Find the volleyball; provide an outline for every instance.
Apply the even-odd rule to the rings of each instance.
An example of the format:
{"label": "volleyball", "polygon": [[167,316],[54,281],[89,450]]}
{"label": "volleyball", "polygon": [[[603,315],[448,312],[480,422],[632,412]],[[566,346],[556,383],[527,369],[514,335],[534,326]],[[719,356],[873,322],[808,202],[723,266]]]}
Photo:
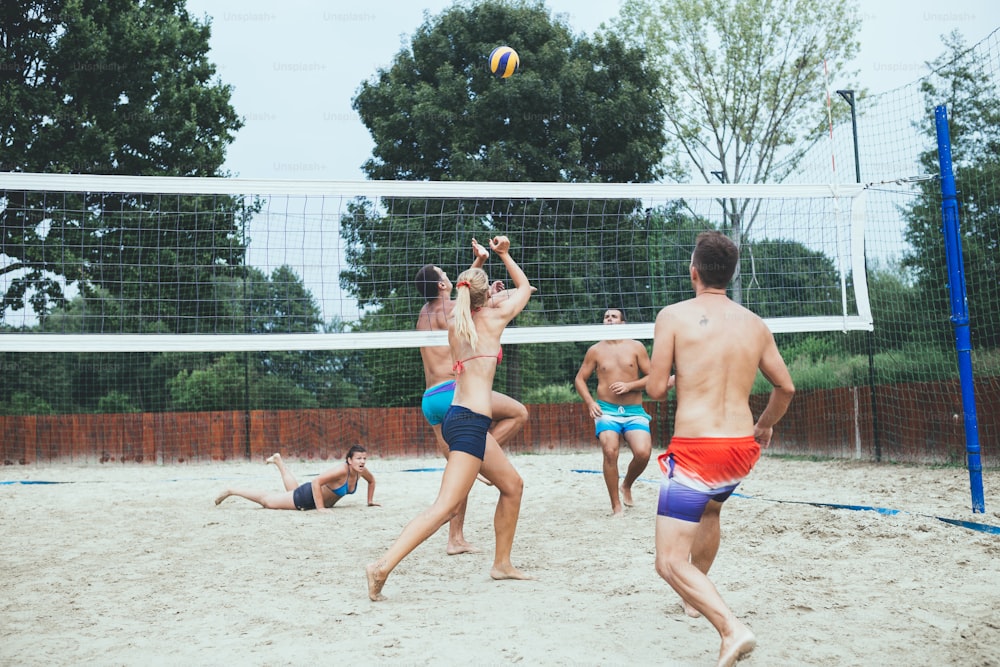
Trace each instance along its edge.
{"label": "volleyball", "polygon": [[492,51],[489,57],[489,68],[491,73],[498,78],[507,78],[516,72],[519,66],[519,57],[516,51],[508,46],[499,46]]}

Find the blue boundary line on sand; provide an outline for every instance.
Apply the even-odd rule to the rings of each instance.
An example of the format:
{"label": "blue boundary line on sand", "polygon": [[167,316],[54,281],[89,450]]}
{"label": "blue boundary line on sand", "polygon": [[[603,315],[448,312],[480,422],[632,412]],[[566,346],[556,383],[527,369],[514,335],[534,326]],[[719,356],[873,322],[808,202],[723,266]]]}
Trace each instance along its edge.
{"label": "blue boundary line on sand", "polygon": [[[63,481],[41,480],[0,480],[0,486],[21,485],[49,485],[72,484],[91,484],[110,483],[106,480],[69,480]],[[238,477],[230,476],[228,477],[200,477],[178,478],[171,478],[159,480],[151,480],[151,482],[169,482],[192,481],[219,481],[245,479],[244,477]],[[303,477],[315,477],[317,473],[307,475],[303,475]]]}
{"label": "blue boundary line on sand", "polygon": [[954,525],[985,533],[1000,535],[1000,526],[943,517],[926,514],[908,512],[903,510],[870,506],[815,502],[811,501],[795,501],[781,500],[743,495],[733,493],[739,497],[772,502],[790,504],[801,504],[834,509],[843,509],[855,511],[872,511],[885,515],[905,514],[935,519],[950,525]]}
{"label": "blue boundary line on sand", "polygon": [[[806,501],[795,501],[761,498],[737,493],[732,495],[742,498],[787,504],[801,504],[834,509],[844,509],[854,511],[873,511],[883,515],[911,514],[917,516],[936,519],[950,525],[954,525],[976,531],[1000,535],[1000,526],[996,526],[970,521],[909,512],[895,509],[861,505],[855,505]],[[45,485],[87,483],[100,483],[92,480],[67,481],[25,480],[0,480],[0,486],[17,484],[26,485]],[[408,468],[401,472],[443,472],[443,467]],[[594,474],[603,474],[600,470],[570,469],[573,473]],[[660,482],[653,480],[641,478],[636,480],[654,484]],[[206,478],[215,481],[233,478]],[[181,481],[181,478],[162,480],[163,481]]]}
{"label": "blue boundary line on sand", "polygon": [[74,483],[76,482],[66,482],[35,480],[6,480],[0,481],[0,485],[11,485],[15,484],[30,485],[46,485],[53,484]]}
{"label": "blue boundary line on sand", "polygon": [[[781,500],[751,496],[733,492],[733,496],[749,499],[788,504],[801,504],[834,509],[843,509],[855,511],[872,511],[889,516],[901,514],[909,514],[929,518],[933,518],[948,524],[962,527],[976,531],[1000,535],[1000,526],[996,526],[975,522],[923,514],[907,512],[903,510],[862,505],[855,505],[806,501],[797,501]],[[572,473],[603,474],[600,470],[572,469]],[[660,483],[653,480],[640,478],[636,481],[643,481],[651,483]]]}

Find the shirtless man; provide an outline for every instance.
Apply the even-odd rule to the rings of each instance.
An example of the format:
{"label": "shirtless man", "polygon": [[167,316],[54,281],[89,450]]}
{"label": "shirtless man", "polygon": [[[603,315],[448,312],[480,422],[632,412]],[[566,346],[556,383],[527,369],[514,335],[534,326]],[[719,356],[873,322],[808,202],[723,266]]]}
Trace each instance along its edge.
{"label": "shirtless man", "polygon": [[[446,342],[439,346],[426,346],[420,348],[425,376],[425,391],[422,403],[423,413],[434,432],[439,451],[447,458],[449,449],[442,436],[442,422],[454,396],[455,378],[450,350]],[[424,265],[415,276],[416,286],[426,301],[419,314],[416,329],[424,331],[447,331],[455,304],[451,297],[453,286],[445,272],[436,265]],[[493,421],[490,432],[501,447],[522,428],[527,421],[528,413],[524,405],[510,397],[495,391],[492,395]],[[464,535],[464,519],[468,500],[462,502],[456,514],[449,522],[449,535],[446,550],[446,554],[477,553],[477,549],[467,542]],[[474,259],[470,267],[481,268],[489,257],[489,251],[473,240]],[[503,283],[497,280],[491,288],[493,301],[504,299]]]}
{"label": "shirtless man", "polygon": [[[721,635],[718,665],[727,667],[751,652],[757,641],[751,630],[736,618],[706,574],[715,552],[707,559],[704,551],[718,547],[718,505],[727,499],[758,460],[761,448],[770,444],[773,427],[785,413],[794,393],[794,385],[771,333],[761,318],[727,298],[726,289],[738,263],[738,248],[726,235],[715,231],[699,234],[689,269],[695,297],[663,308],[656,318],[651,368],[645,391],[654,401],[665,398],[672,369],[675,374],[677,403],[673,437],[665,453],[657,458],[663,474],[656,519],[656,571],[679,595],[689,616],[704,615]],[[749,405],[749,396],[758,368],[773,386],[768,404],[755,423]],[[715,521],[701,521],[708,504],[715,503]]]}
{"label": "shirtless man", "polygon": [[[650,367],[650,360],[644,344],[632,339],[601,340],[589,348],[574,381],[574,386],[584,402],[590,417],[594,419],[596,435],[603,450],[603,475],[611,501],[612,515],[623,515],[623,506],[633,506],[632,485],[647,466],[651,453],[650,415],[643,409],[642,398]],[[618,459],[622,438],[632,450],[632,458],[619,492],[619,476]],[[625,322],[623,309],[611,308],[604,313],[603,321],[605,325],[619,325]],[[597,370],[597,401],[592,397],[587,382]]]}

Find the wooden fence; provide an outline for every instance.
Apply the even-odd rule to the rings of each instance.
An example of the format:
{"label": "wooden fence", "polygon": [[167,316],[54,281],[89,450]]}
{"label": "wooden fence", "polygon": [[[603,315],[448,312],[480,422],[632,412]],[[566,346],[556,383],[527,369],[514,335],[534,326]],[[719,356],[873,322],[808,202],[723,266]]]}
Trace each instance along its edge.
{"label": "wooden fence", "polygon": [[[437,456],[434,438],[418,407],[410,408],[362,408],[228,412],[198,412],[0,416],[0,458],[6,466],[58,463],[176,464],[260,460],[274,452],[308,459],[337,460],[355,443],[366,445],[372,457]],[[770,453],[902,462],[962,464],[965,458],[965,434],[958,382],[951,382],[877,386],[878,443],[874,437],[870,393],[867,387],[799,392],[778,428]],[[597,449],[593,425],[581,403],[529,406],[529,422],[505,448],[512,453]],[[1000,377],[981,380],[976,385],[979,432],[984,464],[994,466],[1000,432]],[[656,451],[665,449],[671,429],[672,402],[646,404],[653,418],[652,429]],[[756,396],[750,403],[756,415],[763,409],[767,396]]]}

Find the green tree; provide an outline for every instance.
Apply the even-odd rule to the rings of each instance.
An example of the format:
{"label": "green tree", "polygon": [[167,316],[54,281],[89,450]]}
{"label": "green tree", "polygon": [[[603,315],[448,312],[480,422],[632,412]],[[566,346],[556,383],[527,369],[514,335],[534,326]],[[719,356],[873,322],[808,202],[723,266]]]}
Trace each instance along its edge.
{"label": "green tree", "polygon": [[[926,108],[922,128],[928,138],[928,150],[920,155],[920,164],[931,174],[939,171],[934,113],[935,106],[947,106],[952,160],[958,194],[959,216],[971,331],[976,347],[994,348],[1000,346],[1000,287],[996,278],[1000,270],[1000,179],[1000,95],[995,74],[979,66],[975,58],[976,51],[967,48],[960,34],[956,32],[945,38],[946,52],[932,63],[932,74],[921,83]],[[903,264],[914,271],[922,312],[937,314],[940,326],[934,329],[935,342],[946,346],[952,339],[952,329],[947,319],[950,312],[948,282],[942,225],[940,182],[936,179],[919,183],[920,196],[903,209],[907,226],[905,235],[912,249],[903,259]]]}
{"label": "green tree", "polygon": [[[664,136],[659,102],[651,95],[656,80],[646,66],[643,53],[612,36],[598,41],[577,37],[561,19],[553,19],[541,2],[483,2],[454,6],[418,27],[410,48],[398,54],[392,65],[362,85],[353,105],[375,140],[374,156],[363,165],[371,178],[409,180],[647,182],[660,177]],[[358,203],[343,222],[349,269],[342,274],[342,284],[366,310],[374,307],[386,322],[379,329],[400,326],[390,303],[421,265],[434,262],[447,267],[468,266],[470,237],[510,234],[520,261],[533,281],[550,281],[539,285],[539,295],[570,295],[565,276],[546,276],[553,265],[571,265],[580,246],[565,245],[564,231],[575,230],[578,240],[616,226],[612,218],[636,212],[638,202],[498,201],[433,201],[397,200],[379,205]],[[509,79],[497,80],[485,70],[485,56],[498,43],[506,43],[520,52],[523,70]],[[404,328],[410,328],[414,304],[407,302]],[[389,243],[403,234],[408,240],[407,248]],[[589,265],[580,256],[578,266]]]}
{"label": "green tree", "polygon": [[883,266],[869,266],[868,285],[872,312],[874,320],[874,337],[875,349],[885,351],[899,349],[912,342],[928,342],[920,338],[927,333],[926,318],[928,311],[925,305],[921,303],[920,294],[909,271],[896,261]]}
{"label": "green tree", "polygon": [[839,273],[833,261],[821,252],[811,250],[802,244],[791,240],[767,239],[743,246],[740,261],[744,278],[744,305],[763,318],[834,316],[841,313],[842,307]]}
{"label": "green tree", "polygon": [[[208,59],[210,27],[189,16],[182,0],[13,0],[0,7],[0,170],[100,174],[201,176],[219,175],[226,148],[242,124],[230,103],[231,88],[216,79],[214,66]],[[164,321],[169,331],[212,330],[214,305],[199,297],[199,287],[219,277],[238,274],[243,260],[242,225],[246,222],[247,208],[231,197],[142,197],[124,194],[43,196],[9,192],[1,217],[0,252],[8,257],[0,272],[12,275],[0,311],[23,308],[25,298],[41,319],[64,302],[64,283],[74,283],[82,294],[101,288],[119,302],[127,331],[142,331]]]}
{"label": "green tree", "polygon": [[0,401],[0,415],[39,415],[52,414],[55,412],[49,404],[45,401],[32,394],[23,392],[14,392],[6,402]]}
{"label": "green tree", "polygon": [[[686,179],[692,169],[706,182],[713,182],[713,171],[721,171],[724,182],[756,183],[781,182],[792,173],[812,145],[821,138],[828,124],[825,99],[824,62],[834,81],[849,75],[845,67],[859,51],[858,35],[861,22],[855,1],[845,0],[623,0],[619,16],[611,22],[611,29],[629,43],[644,47],[657,67],[671,148],[679,148],[671,173]],[[680,162],[681,154],[689,160],[689,166]]]}
{"label": "green tree", "polygon": [[[262,375],[255,369],[247,369],[243,353],[225,353],[204,369],[184,370],[168,382],[173,409],[195,411],[258,409],[288,409],[317,407],[316,397],[295,385],[291,380],[273,375]],[[247,397],[247,386],[250,393]]]}
{"label": "green tree", "polygon": [[[656,83],[639,49],[629,48],[615,35],[593,40],[574,35],[563,19],[551,17],[543,2],[503,0],[454,6],[423,23],[414,34],[410,48],[399,52],[390,68],[379,70],[372,80],[363,82],[353,104],[375,141],[373,156],[363,167],[371,178],[409,180],[647,182],[659,177],[663,140],[660,103],[651,95]],[[503,42],[520,53],[522,71],[506,80],[497,80],[486,71],[486,58],[493,47]]]}
{"label": "green tree", "polygon": [[[163,369],[173,369],[174,373],[168,383],[171,407],[184,410],[314,408],[358,405],[358,391],[343,377],[352,354],[325,350],[271,350],[271,351],[185,356],[173,363],[163,362]],[[284,265],[275,269],[269,277],[255,267],[248,270],[246,280],[220,283],[215,286],[220,302],[228,304],[225,317],[242,324],[242,331],[264,335],[276,333],[312,333],[322,328],[327,331],[343,330],[343,323],[336,322],[324,327],[315,298],[291,267]]]}
{"label": "green tree", "polygon": [[100,398],[98,402],[98,412],[103,413],[133,413],[140,412],[129,395],[121,391],[113,390]]}
{"label": "green tree", "polygon": [[0,385],[0,411],[7,410],[4,414],[33,414],[29,407],[35,403],[40,409],[34,414],[47,414],[53,412],[70,412],[68,403],[72,398],[74,389],[72,377],[64,372],[63,361],[67,355],[59,354],[32,354],[5,352],[0,352],[0,371],[4,377]]}
{"label": "green tree", "polygon": [[257,334],[314,332],[321,330],[323,323],[320,309],[314,297],[292,267],[282,264],[268,275],[256,267],[248,267],[242,276],[217,280],[208,291],[211,295],[211,301],[219,305],[218,321],[225,323],[224,328],[236,333],[252,333]]}
{"label": "green tree", "polygon": [[[503,1],[457,4],[418,27],[411,44],[397,55],[391,66],[362,84],[353,104],[375,141],[374,151],[363,167],[370,178],[417,180],[616,182],[649,182],[660,178],[664,139],[660,102],[651,94],[657,84],[640,49],[630,48],[614,35],[594,40],[574,35],[562,18],[553,18],[542,2]],[[592,311],[606,306],[604,297],[591,287],[617,268],[615,249],[627,249],[626,267],[638,281],[649,283],[645,265],[649,250],[643,232],[643,218],[637,201],[452,201],[397,199],[380,202],[356,202],[342,223],[349,269],[341,273],[341,286],[359,301],[362,329],[410,329],[422,302],[408,285],[421,265],[433,262],[455,275],[470,264],[470,238],[486,239],[496,234],[510,235],[515,256],[539,292],[520,321],[534,316],[540,324],[593,323]],[[365,353],[365,368],[391,367],[399,371],[389,378],[374,377],[367,385],[376,404],[412,404],[420,389],[419,358],[388,357],[380,350]],[[519,52],[523,69],[510,79],[498,80],[486,72],[486,57],[497,44],[507,44]],[[521,383],[518,350],[511,350],[498,383],[516,396]],[[403,375],[416,379],[401,386]]]}
{"label": "green tree", "polygon": [[[119,352],[36,354],[0,354],[0,368],[9,368],[8,381],[0,386],[0,404],[17,392],[38,397],[58,412],[161,411],[179,407],[187,410],[310,407],[339,407],[359,404],[358,391],[351,383],[356,377],[346,372],[353,353],[322,350],[298,351],[270,351],[221,354],[200,352]],[[268,276],[256,269],[249,270],[245,281],[219,281],[204,288],[225,311],[218,313],[227,330],[266,334],[280,332],[314,332],[322,326],[318,304],[292,269],[281,265]],[[78,294],[37,328],[41,330],[77,333],[99,333],[96,324],[103,321],[115,331],[117,303],[96,290],[87,297]],[[343,322],[322,327],[328,331],[343,330]],[[102,313],[103,320],[86,316],[90,311]]]}
{"label": "green tree", "polygon": [[[859,51],[860,16],[854,0],[624,0],[619,15],[608,30],[645,49],[661,74],[659,91],[667,121],[668,155],[675,156],[669,172],[678,181],[688,180],[692,172],[708,183],[717,176],[727,183],[778,183],[793,173],[806,153],[823,136],[828,123],[825,93],[825,69],[833,80],[843,81],[849,74],[845,67]],[[753,200],[722,199],[728,234],[740,245],[749,233],[758,210]],[[733,298],[742,302],[742,281],[738,273],[733,282]]]}

